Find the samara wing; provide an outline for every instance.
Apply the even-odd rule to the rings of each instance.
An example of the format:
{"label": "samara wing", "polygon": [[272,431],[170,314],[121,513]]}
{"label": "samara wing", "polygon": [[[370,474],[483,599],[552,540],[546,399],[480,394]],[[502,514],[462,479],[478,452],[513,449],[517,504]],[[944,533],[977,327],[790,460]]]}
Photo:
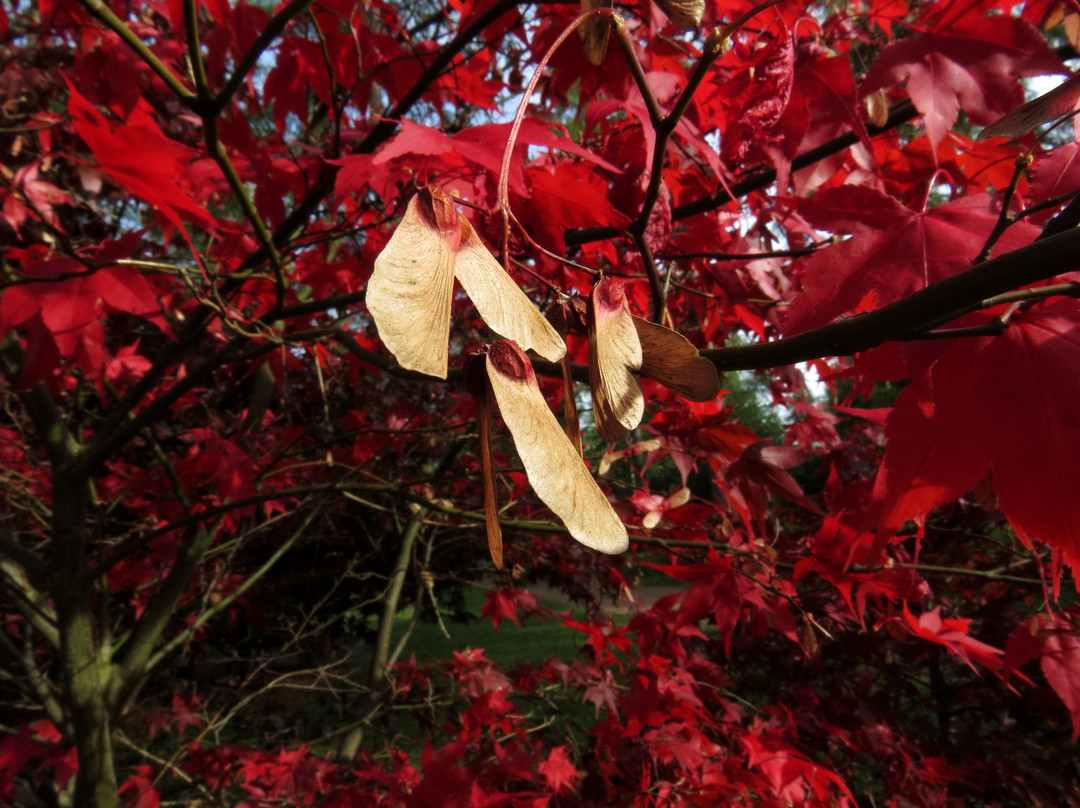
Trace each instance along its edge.
{"label": "samara wing", "polygon": [[485,323],[499,335],[515,341],[524,350],[533,350],[549,361],[558,362],[566,352],[566,344],[529,298],[507,273],[483,243],[463,215],[460,219],[461,242],[454,266],[454,273]]}
{"label": "samara wing", "polygon": [[539,388],[531,363],[525,353],[511,340],[502,340],[490,346],[487,355],[488,378],[503,419],[509,429],[531,485],[541,500],[563,521],[573,538],[587,547],[609,554],[621,553],[627,549],[629,543],[626,529],[552,414]]}
{"label": "samara wing", "polygon": [[640,424],[644,413],[644,399],[641,386],[636,374],[641,369],[642,359],[641,346],[621,283],[606,276],[598,282],[590,295],[588,332],[589,336],[589,378],[594,407],[594,416],[598,432],[606,441],[613,442],[619,440]]}
{"label": "samara wing", "polygon": [[386,246],[377,258],[366,290],[366,305],[375,322],[380,338],[402,367],[445,379],[447,374],[450,313],[454,277],[453,268],[461,237],[460,217],[448,195],[421,190],[410,202],[403,218]]}
{"label": "samara wing", "polygon": [[665,327],[634,316],[633,322],[639,337],[642,353],[641,375],[653,379],[683,398],[698,402],[710,401],[720,393],[720,381],[715,365],[699,355],[698,349],[681,334]]}

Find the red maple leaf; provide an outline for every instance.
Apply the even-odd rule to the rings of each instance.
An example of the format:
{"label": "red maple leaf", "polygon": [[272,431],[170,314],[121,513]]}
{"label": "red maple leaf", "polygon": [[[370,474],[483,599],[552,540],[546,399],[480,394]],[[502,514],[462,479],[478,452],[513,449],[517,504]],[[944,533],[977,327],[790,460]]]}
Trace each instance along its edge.
{"label": "red maple leaf", "polygon": [[105,368],[105,377],[115,385],[125,385],[139,378],[152,367],[152,362],[145,357],[138,354],[138,342],[119,349],[113,359],[108,362]]}
{"label": "red maple leaf", "polygon": [[536,616],[544,618],[554,615],[551,610],[539,604],[534,594],[525,590],[503,588],[496,591],[490,591],[486,593],[486,601],[482,608],[481,619],[490,617],[497,631],[502,619],[508,619],[520,626],[517,615],[518,609],[522,610],[524,618]]}
{"label": "red maple leaf", "polygon": [[1000,336],[957,341],[941,356],[927,376],[906,388],[897,399],[886,426],[887,445],[884,466],[875,486],[875,498],[880,502],[879,543],[905,522],[965,493],[991,471],[1001,511],[1022,532],[1060,548],[1074,570],[1080,562],[1080,500],[1074,495],[1080,482],[1080,423],[1074,414],[1080,397],[1080,377],[1074,372],[1080,361],[1080,302],[1065,299],[1015,316],[1009,328]]}
{"label": "red maple leaf", "polygon": [[29,727],[22,725],[19,732],[0,739],[0,799],[9,800],[14,798],[15,794],[14,788],[15,778],[29,761],[43,754],[43,749],[35,740]]}
{"label": "red maple leaf", "polygon": [[1072,740],[1075,741],[1080,734],[1080,636],[1075,628],[1063,620],[1059,620],[1053,630],[1047,632],[1044,639],[1040,664],[1047,681],[1068,708],[1073,724]]}
{"label": "red maple leaf", "polygon": [[1023,103],[1025,95],[1019,77],[1067,72],[1037,30],[1028,22],[1006,15],[983,17],[968,15],[948,22],[938,31],[893,42],[883,50],[862,83],[860,91],[863,96],[906,82],[907,91],[916,107],[924,116],[929,139],[936,146],[956,122],[961,106],[974,123],[986,125]]}
{"label": "red maple leaf", "polygon": [[136,773],[131,775],[127,781],[119,788],[120,794],[129,791],[134,791],[134,798],[128,803],[134,808],[160,808],[160,795],[153,787],[155,780],[154,773],[151,767],[147,765],[140,765],[136,767]]}
{"label": "red maple leaf", "polygon": [[147,103],[141,99],[123,123],[114,128],[99,111],[69,83],[68,111],[72,118],[72,125],[94,155],[101,169],[120,186],[157,208],[169,223],[183,231],[181,213],[204,228],[215,229],[215,220],[184,188],[179,180],[185,176],[187,163],[193,158],[193,152],[185,146],[170,139],[160,130]]}
{"label": "red maple leaf", "polygon": [[182,735],[186,728],[190,726],[198,728],[202,726],[203,720],[199,709],[201,697],[194,695],[187,698],[183,698],[179,696],[173,696],[171,707],[177,730],[177,735]]}
{"label": "red maple leaf", "polygon": [[[800,208],[800,213],[816,228],[853,236],[843,242],[819,250],[802,264],[804,292],[793,301],[785,320],[785,333],[792,334],[825,324],[846,313],[888,304],[970,267],[999,218],[996,199],[987,195],[966,196],[918,213],[899,204],[895,199],[869,187],[844,186],[821,191]],[[995,254],[1023,246],[1035,239],[1040,231],[1032,225],[1021,223],[1008,229],[995,246]]]}
{"label": "red maple leaf", "polygon": [[539,764],[539,771],[544,777],[549,787],[558,793],[565,789],[570,790],[575,782],[580,776],[567,754],[565,746],[560,745],[552,748],[547,759]]}
{"label": "red maple leaf", "polygon": [[737,116],[726,128],[723,135],[723,155],[726,162],[733,164],[742,160],[754,146],[771,145],[781,141],[780,123],[791,96],[794,71],[794,44],[785,31],[783,36],[776,39],[757,57],[753,66],[753,77],[742,102]]}
{"label": "red maple leaf", "polygon": [[748,577],[739,573],[728,560],[710,549],[706,561],[691,565],[670,565],[646,564],[679,581],[694,584],[684,593],[677,623],[682,627],[696,629],[697,622],[711,612],[718,629],[724,637],[725,653],[730,653],[731,640],[745,606],[754,605],[761,607],[765,605],[759,589]]}
{"label": "red maple leaf", "polygon": [[2,216],[16,231],[32,213],[41,217],[51,226],[63,232],[63,228],[60,223],[53,208],[57,204],[69,204],[73,202],[71,195],[45,180],[40,178],[41,161],[36,161],[16,171],[12,185],[21,189],[22,195],[30,207],[13,194],[4,200]]}
{"label": "red maple leaf", "polygon": [[601,707],[607,707],[612,716],[618,715],[618,688],[615,681],[613,669],[601,666],[598,670],[598,678],[591,679],[584,689],[583,701],[593,702],[596,716],[599,717]]}
{"label": "red maple leaf", "polygon": [[[499,175],[505,147],[511,133],[511,124],[488,124],[466,128],[451,136],[436,128],[415,123],[406,119],[402,121],[400,132],[381,146],[375,155],[358,154],[326,161],[341,168],[335,183],[335,193],[340,199],[368,185],[388,198],[395,194],[391,192],[400,166],[407,162],[411,173],[422,176],[425,172],[418,169],[418,158],[430,158],[432,171],[438,169],[444,172],[455,167],[478,167],[493,176]],[[621,173],[618,168],[569,138],[554,131],[552,125],[533,119],[525,119],[520,126],[517,137],[517,150],[523,157],[530,145],[547,147],[572,154],[616,174]],[[511,166],[508,179],[510,189],[520,197],[531,196],[522,168],[522,161],[516,159]]]}
{"label": "red maple leaf", "polygon": [[515,601],[515,590],[503,589],[489,591],[485,594],[486,599],[481,610],[481,619],[490,618],[497,632],[503,620],[508,619],[518,626],[517,609]]}
{"label": "red maple leaf", "polygon": [[462,806],[471,804],[470,797],[477,778],[476,772],[468,766],[458,765],[467,749],[468,740],[460,739],[451,742],[440,748],[437,753],[428,743],[422,752],[420,758],[422,778],[412,791],[408,801],[408,805],[437,805]]}
{"label": "red maple leaf", "polygon": [[633,642],[627,635],[627,628],[618,628],[610,624],[592,622],[584,623],[568,618],[564,618],[564,626],[578,630],[587,635],[586,646],[591,649],[593,657],[598,661],[609,662],[616,661],[612,648],[627,654]]}
{"label": "red maple leaf", "polygon": [[[815,511],[816,507],[807,500],[799,484],[786,470],[810,459],[811,454],[790,446],[773,446],[763,441],[747,447],[738,460],[724,471],[725,493],[747,511],[760,514],[764,512],[770,494],[777,495]],[[758,530],[764,531],[763,519]]]}
{"label": "red maple leaf", "polygon": [[[1080,184],[1080,147],[1075,143],[1066,143],[1041,156],[1032,168],[1031,195],[1033,199],[1052,199],[1071,192]],[[1047,211],[1044,216],[1049,217],[1053,211]]]}
{"label": "red maple leaf", "polygon": [[1002,651],[972,638],[967,634],[971,619],[941,619],[939,607],[916,617],[909,612],[905,603],[903,613],[909,630],[918,637],[946,647],[950,653],[961,658],[975,671],[974,661],[996,672],[1002,668]]}
{"label": "red maple leaf", "polygon": [[779,731],[773,730],[760,735],[746,734],[740,740],[746,750],[749,763],[765,777],[778,799],[784,804],[815,804],[819,803],[845,805],[844,801],[838,800],[836,795],[828,792],[830,786],[854,803],[855,799],[842,779],[835,772],[807,759],[786,742]]}
{"label": "red maple leaf", "polygon": [[[814,148],[848,131],[854,132],[866,149],[872,148],[864,123],[864,105],[858,97],[850,58],[820,53],[811,45],[800,45],[794,72],[794,84],[784,123],[787,150],[789,154]],[[842,181],[849,153],[837,153],[795,173],[793,180],[795,190],[801,196],[826,183],[835,185]],[[777,166],[779,180],[788,168],[781,160]]]}
{"label": "red maple leaf", "polygon": [[623,228],[629,223],[628,217],[613,208],[608,199],[608,185],[586,162],[561,163],[544,167],[529,167],[527,174],[533,195],[544,200],[543,206],[532,206],[519,213],[519,218],[539,243],[551,246],[561,252],[565,249],[565,236],[567,231],[585,224]]}
{"label": "red maple leaf", "polygon": [[483,649],[474,649],[468,648],[463,652],[453,651],[453,661],[445,663],[448,670],[459,679],[462,691],[474,699],[483,693],[504,689],[510,686],[510,680],[495,668],[492,662],[483,656]]}
{"label": "red maple leaf", "polygon": [[[95,377],[99,375],[106,360],[101,315],[113,312],[126,312],[153,322],[167,334],[172,334],[156,294],[147,280],[135,270],[121,266],[107,266],[93,271],[69,256],[31,264],[24,272],[25,277],[42,279],[41,283],[28,283],[7,289],[0,299],[0,334],[40,317],[45,331],[28,330],[30,343],[50,338],[62,357],[75,357],[80,366]],[[117,244],[99,251],[99,256],[115,256]],[[45,351],[47,346],[28,343],[27,352]]]}
{"label": "red maple leaf", "polygon": [[193,444],[190,456],[180,467],[183,475],[193,475],[193,481],[201,482],[211,477],[216,485],[219,502],[235,501],[253,496],[255,489],[255,465],[251,455],[231,441],[205,429],[191,429],[188,434]]}

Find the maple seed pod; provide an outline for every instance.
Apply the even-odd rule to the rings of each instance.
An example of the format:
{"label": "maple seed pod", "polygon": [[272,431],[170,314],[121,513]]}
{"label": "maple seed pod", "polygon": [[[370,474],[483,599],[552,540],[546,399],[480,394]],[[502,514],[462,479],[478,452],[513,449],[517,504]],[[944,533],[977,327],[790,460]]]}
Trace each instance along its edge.
{"label": "maple seed pod", "polygon": [[886,95],[884,89],[879,89],[869,95],[863,100],[867,111],[868,120],[872,125],[880,128],[886,125],[888,118],[888,105]]}
{"label": "maple seed pod", "polygon": [[365,297],[367,307],[375,323],[380,338],[402,367],[445,379],[447,374],[450,313],[453,285],[453,266],[461,235],[459,215],[447,195],[437,196],[422,190],[410,200],[405,214],[386,246],[376,259]]}
{"label": "maple seed pod", "polygon": [[485,323],[497,334],[515,341],[525,350],[532,350],[551,362],[557,362],[566,354],[565,342],[482,242],[467,219],[459,213],[461,234],[460,246],[454,266],[454,273]]}
{"label": "maple seed pod", "polygon": [[549,308],[547,318],[557,332],[564,338],[569,334],[585,337],[588,332],[588,303],[576,293],[569,298],[561,301]]}
{"label": "maple seed pod", "polygon": [[[611,29],[611,20],[607,17],[594,17],[582,24],[578,29],[578,34],[582,40],[585,53],[591,64],[598,67],[602,64],[605,58]],[[580,10],[582,14],[595,8],[611,6],[610,0],[581,0]]]}
{"label": "maple seed pod", "polygon": [[592,290],[589,306],[589,378],[594,407],[594,416],[598,432],[608,442],[618,441],[640,424],[644,411],[644,399],[640,383],[635,374],[642,367],[642,348],[621,282],[605,277],[600,280]]}
{"label": "maple seed pod", "polygon": [[681,30],[686,31],[700,27],[703,16],[705,5],[704,0],[657,0],[657,4],[669,19]]}
{"label": "maple seed pod", "polygon": [[1074,113],[1080,96],[1080,72],[1067,79],[1055,89],[1022,105],[983,129],[975,139],[980,141],[992,137],[1005,137],[1014,138],[1022,136],[1032,131],[1041,124],[1051,122]]}
{"label": "maple seed pod", "polygon": [[556,363],[565,353],[565,343],[484,245],[466,218],[455,208],[452,198],[440,189],[430,188],[419,191],[410,201],[404,217],[377,260],[366,293],[366,302],[381,339],[402,367],[446,379],[450,315],[454,277],[458,279],[486,324],[494,331]]}
{"label": "maple seed pod", "polygon": [[512,340],[502,340],[489,346],[487,356],[488,380],[504,421],[510,432],[530,483],[538,496],[566,526],[572,537],[589,548],[611,554],[624,552],[629,546],[627,531],[608,500],[584,465],[548,407],[538,385],[531,363],[523,351]]}
{"label": "maple seed pod", "polygon": [[489,550],[494,566],[500,570],[503,565],[503,546],[496,494],[492,442],[491,444],[492,396],[491,388],[487,378],[486,355],[482,351],[467,356],[463,374],[466,388],[475,399],[477,406],[477,422],[480,441],[480,451],[483,487],[484,508]]}
{"label": "maple seed pod", "polygon": [[479,436],[485,518],[489,550],[494,566],[500,570],[503,565],[503,547],[496,495],[491,430],[493,396],[488,379],[486,360],[486,349],[467,355],[463,369],[463,379],[466,390],[474,398],[477,408],[477,423]]}
{"label": "maple seed pod", "polygon": [[710,401],[718,395],[721,388],[719,376],[714,364],[700,355],[697,348],[678,332],[635,316],[633,320],[641,346],[642,358],[641,375],[653,379],[684,399],[699,402]]}
{"label": "maple seed pod", "polygon": [[563,409],[564,431],[579,457],[583,459],[583,448],[579,421],[574,390],[574,382],[572,377],[570,363],[566,356],[560,362],[563,381]]}

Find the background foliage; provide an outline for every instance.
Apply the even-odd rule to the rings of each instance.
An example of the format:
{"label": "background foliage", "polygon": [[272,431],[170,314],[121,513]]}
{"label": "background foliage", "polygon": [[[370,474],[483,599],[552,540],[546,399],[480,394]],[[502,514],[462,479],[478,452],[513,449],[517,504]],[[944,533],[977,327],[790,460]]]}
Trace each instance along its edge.
{"label": "background foliage", "polygon": [[[1024,103],[1023,77],[1067,74],[1080,14],[1075,2],[777,2],[746,21],[726,51],[715,28],[752,10],[741,0],[616,2],[605,58],[593,66],[576,35],[547,51],[589,3],[483,0],[250,3],[45,1],[0,3],[0,370],[0,801],[30,806],[287,805],[857,805],[862,806],[1077,805],[1080,651],[1075,593],[1080,477],[1077,148],[1068,122],[1048,133],[974,139],[978,130]],[[381,345],[363,301],[372,266],[417,189],[430,184],[455,195],[482,238],[541,309],[591,289],[599,271],[623,282],[632,311],[682,332],[724,373],[725,395],[693,404],[646,380],[646,420],[627,440],[608,446],[589,427],[586,339],[568,339],[572,392],[556,364],[534,362],[554,411],[568,394],[582,407],[586,458],[632,535],[629,554],[606,558],[575,544],[530,489],[509,439],[495,429],[506,564],[497,572],[487,559],[474,402],[460,383],[463,356],[493,339],[462,294],[454,298],[446,383],[403,371]],[[502,157],[526,82],[547,58],[508,163]],[[537,583],[581,607],[557,616],[528,590]],[[654,604],[610,615],[638,587]]]}

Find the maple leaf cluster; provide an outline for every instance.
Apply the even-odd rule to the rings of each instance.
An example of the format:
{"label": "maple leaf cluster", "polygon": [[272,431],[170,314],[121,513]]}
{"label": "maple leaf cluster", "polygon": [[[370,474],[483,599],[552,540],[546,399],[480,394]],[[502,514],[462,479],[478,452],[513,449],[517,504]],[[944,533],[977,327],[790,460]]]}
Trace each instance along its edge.
{"label": "maple leaf cluster", "polygon": [[[516,0],[109,3],[45,0],[0,5],[0,698],[0,803],[107,807],[197,802],[261,806],[863,805],[1079,805],[1080,617],[1074,590],[1079,557],[1080,163],[1074,124],[1079,13],[1074,2],[641,0],[523,3]],[[567,641],[549,657],[504,648],[540,623]],[[444,654],[415,640],[427,622],[452,636]],[[460,634],[480,621],[500,630],[483,651]],[[559,613],[530,590],[538,584],[582,608]],[[1037,99],[1024,79],[1049,76],[1065,82]]]}

